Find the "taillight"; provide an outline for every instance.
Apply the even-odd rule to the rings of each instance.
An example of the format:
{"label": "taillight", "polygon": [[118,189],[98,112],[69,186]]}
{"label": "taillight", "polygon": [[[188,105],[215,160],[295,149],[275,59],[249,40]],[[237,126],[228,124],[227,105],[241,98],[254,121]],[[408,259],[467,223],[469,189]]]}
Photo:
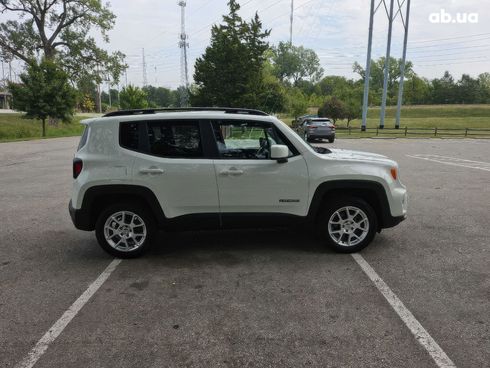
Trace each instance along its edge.
{"label": "taillight", "polygon": [[76,179],[80,174],[83,168],[83,161],[80,159],[74,159],[73,162],[73,178]]}

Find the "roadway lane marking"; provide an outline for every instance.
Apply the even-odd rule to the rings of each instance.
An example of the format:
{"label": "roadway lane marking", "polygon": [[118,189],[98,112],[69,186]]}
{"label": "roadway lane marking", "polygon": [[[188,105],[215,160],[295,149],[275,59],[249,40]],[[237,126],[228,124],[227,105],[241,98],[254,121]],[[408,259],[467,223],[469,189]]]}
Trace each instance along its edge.
{"label": "roadway lane marking", "polygon": [[46,351],[51,343],[53,343],[71,321],[104,283],[108,279],[111,274],[122,261],[119,259],[114,259],[98,277],[85,291],[64,313],[43,336],[24,359],[14,367],[17,368],[32,368]]}
{"label": "roadway lane marking", "polygon": [[351,254],[354,259],[364,272],[374,284],[412,333],[417,341],[420,343],[431,356],[439,368],[455,368],[456,366],[447,355],[407,308],[403,303],[360,254]]}
{"label": "roadway lane marking", "polygon": [[429,154],[418,154],[416,155],[406,155],[407,157],[429,161],[435,162],[443,164],[463,167],[482,170],[485,171],[490,171],[490,163],[486,162],[476,161],[444,156]]}

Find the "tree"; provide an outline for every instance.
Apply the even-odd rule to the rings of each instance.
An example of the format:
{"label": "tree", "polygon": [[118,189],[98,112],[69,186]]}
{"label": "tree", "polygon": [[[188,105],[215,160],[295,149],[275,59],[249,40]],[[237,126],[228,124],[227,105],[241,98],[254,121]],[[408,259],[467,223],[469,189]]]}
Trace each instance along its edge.
{"label": "tree", "polygon": [[76,92],[69,83],[67,74],[58,66],[53,62],[49,60],[44,60],[39,64],[30,64],[27,68],[27,72],[20,75],[21,84],[10,84],[9,87],[13,96],[15,109],[26,112],[26,117],[38,119],[42,121],[42,137],[46,137],[46,121],[48,118],[59,119],[65,121],[70,121],[73,115],[76,102]]}
{"label": "tree", "polygon": [[250,22],[244,21],[238,14],[240,7],[236,0],[228,1],[229,11],[228,15],[223,16],[223,24],[213,26],[211,32],[211,43],[206,49],[204,54],[196,60],[194,77],[195,87],[191,96],[192,105],[204,106],[259,107],[261,103],[259,97],[264,91],[264,86],[262,82],[262,71],[265,60],[265,53],[269,46],[266,40],[271,31],[262,30],[262,24],[257,13]]}
{"label": "tree", "polygon": [[450,73],[446,71],[443,77],[439,79],[433,79],[431,83],[430,89],[431,93],[431,102],[435,104],[450,104],[456,102],[456,87],[454,79]]}
{"label": "tree", "polygon": [[427,79],[418,77],[414,72],[414,75],[404,83],[404,93],[403,100],[404,104],[410,105],[417,104],[429,104],[431,99],[430,94],[430,83]]}
{"label": "tree", "polygon": [[288,99],[288,109],[289,113],[293,116],[295,120],[300,116],[306,114],[308,107],[308,100],[301,90],[297,89],[298,88],[294,88],[287,93]]}
{"label": "tree", "polygon": [[484,103],[490,103],[490,73],[486,72],[479,75],[478,78],[481,90],[481,102]]}
{"label": "tree", "polygon": [[360,100],[351,99],[344,103],[344,114],[343,118],[347,120],[347,127],[349,127],[352,120],[355,120],[361,118],[362,114],[362,105]]}
{"label": "tree", "polygon": [[461,78],[458,82],[456,87],[457,89],[456,97],[457,95],[456,103],[467,104],[471,104],[480,103],[481,91],[479,80],[473,78],[467,74],[463,74]]}
{"label": "tree", "polygon": [[120,107],[123,109],[142,109],[148,107],[147,94],[141,89],[130,84],[126,87],[122,89],[119,96],[120,100]]}
{"label": "tree", "polygon": [[148,102],[150,106],[155,107],[162,107],[177,106],[179,98],[176,90],[171,90],[163,87],[145,86],[142,90],[147,94],[148,98]]}
{"label": "tree", "polygon": [[345,109],[345,104],[334,95],[326,100],[322,107],[319,108],[318,113],[319,117],[327,117],[333,120],[334,124],[337,120],[344,119],[346,114]]}
{"label": "tree", "polygon": [[[390,56],[388,87],[388,104],[395,104],[396,102],[398,87],[398,82],[401,76],[401,69],[402,59],[397,59]],[[384,79],[385,57],[381,57],[377,60],[371,60],[370,83],[370,94],[372,92],[381,94],[382,92]],[[410,79],[413,75],[413,63],[410,61],[406,61],[405,68],[405,78]],[[364,81],[365,75],[365,70],[359,63],[355,62],[352,70],[359,75]]]}
{"label": "tree", "polygon": [[123,54],[119,52],[111,54],[97,46],[95,39],[91,35],[95,29],[100,31],[104,42],[108,42],[108,31],[113,28],[115,21],[115,16],[101,0],[0,0],[0,13],[9,12],[20,16],[19,20],[8,20],[0,24],[0,46],[2,54],[19,59],[29,64],[33,64],[39,51],[46,60],[57,61],[73,80],[89,75],[99,84],[104,77],[110,75],[112,80],[117,83],[122,72],[125,68]]}
{"label": "tree", "polygon": [[298,82],[307,80],[316,83],[321,77],[324,71],[320,65],[320,61],[314,50],[306,48],[302,46],[296,46],[292,45],[288,42],[281,42],[273,50],[272,59],[275,75],[283,82],[289,81],[296,85]]}

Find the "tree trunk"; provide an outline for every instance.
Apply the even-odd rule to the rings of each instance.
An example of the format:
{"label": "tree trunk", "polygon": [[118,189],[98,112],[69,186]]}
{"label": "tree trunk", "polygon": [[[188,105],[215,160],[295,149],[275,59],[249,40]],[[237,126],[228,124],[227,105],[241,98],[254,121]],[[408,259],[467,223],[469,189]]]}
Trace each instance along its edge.
{"label": "tree trunk", "polygon": [[46,136],[46,119],[42,119],[42,137],[45,138]]}

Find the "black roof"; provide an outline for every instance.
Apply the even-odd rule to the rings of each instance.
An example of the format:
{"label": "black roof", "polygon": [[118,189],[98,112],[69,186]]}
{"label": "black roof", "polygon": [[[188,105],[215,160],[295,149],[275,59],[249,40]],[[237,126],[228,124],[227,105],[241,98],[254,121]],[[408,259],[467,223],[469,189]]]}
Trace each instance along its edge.
{"label": "black roof", "polygon": [[164,112],[176,112],[211,111],[222,112],[230,114],[243,114],[261,116],[268,116],[268,114],[262,111],[253,109],[239,108],[208,107],[178,107],[174,108],[158,108],[126,110],[121,110],[108,113],[103,116],[104,117],[124,116],[133,115],[143,115],[154,114]]}

